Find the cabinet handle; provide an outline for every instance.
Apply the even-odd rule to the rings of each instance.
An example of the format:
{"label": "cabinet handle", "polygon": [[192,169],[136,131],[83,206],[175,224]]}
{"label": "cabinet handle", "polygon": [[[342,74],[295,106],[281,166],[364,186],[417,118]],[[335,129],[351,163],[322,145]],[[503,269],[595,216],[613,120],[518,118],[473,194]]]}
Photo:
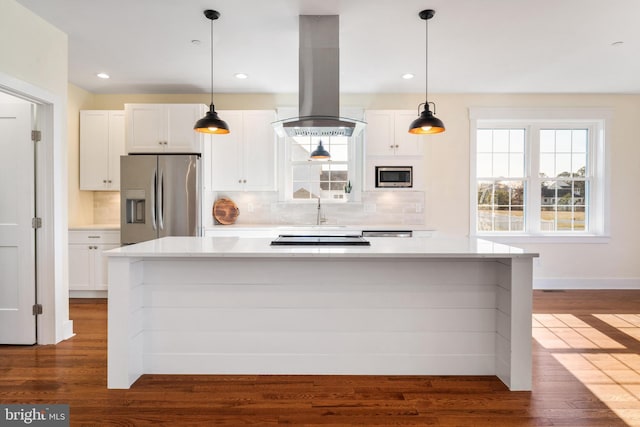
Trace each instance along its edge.
{"label": "cabinet handle", "polygon": [[242,183],[242,180],[240,179],[239,178],[238,183]]}
{"label": "cabinet handle", "polygon": [[248,181],[245,179],[244,178],[243,183],[246,183]]}
{"label": "cabinet handle", "polygon": [[398,146],[396,143],[395,148],[399,148],[399,144]]}
{"label": "cabinet handle", "polygon": [[89,236],[88,237],[88,238],[93,239],[99,239],[100,237],[101,236],[91,235]]}
{"label": "cabinet handle", "polygon": [[108,180],[108,183],[112,183],[112,180]]}
{"label": "cabinet handle", "polygon": [[163,145],[163,142],[161,141],[159,141],[159,145]]}
{"label": "cabinet handle", "polygon": [[393,149],[394,147],[394,145],[390,145],[389,147]]}
{"label": "cabinet handle", "polygon": [[107,180],[103,180],[103,183],[107,183]]}

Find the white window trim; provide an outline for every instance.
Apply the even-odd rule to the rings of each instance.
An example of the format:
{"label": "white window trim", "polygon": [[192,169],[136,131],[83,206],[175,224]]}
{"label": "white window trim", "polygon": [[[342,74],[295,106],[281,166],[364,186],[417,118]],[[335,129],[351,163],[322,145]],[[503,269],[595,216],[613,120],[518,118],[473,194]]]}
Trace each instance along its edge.
{"label": "white window trim", "polygon": [[[469,236],[487,238],[504,243],[570,243],[574,242],[587,243],[607,243],[610,239],[610,182],[609,151],[613,114],[613,109],[609,108],[509,108],[473,107],[469,109],[470,127],[470,193],[470,213]],[[539,178],[531,176],[530,170],[537,170],[537,165],[530,163],[537,160],[537,156],[532,156],[531,132],[547,124],[554,125],[588,124],[593,136],[590,140],[594,146],[590,147],[591,157],[589,161],[593,176],[598,178],[591,180],[590,223],[589,232],[579,232],[563,233],[559,232],[547,233],[541,232],[537,224],[526,232],[521,233],[507,232],[477,232],[477,190],[476,167],[477,129],[492,125],[491,121],[499,127],[509,126],[525,128],[527,137],[525,153],[527,157],[526,174],[530,183],[539,182]],[[531,210],[540,204],[531,203],[531,198],[527,196],[527,218],[531,218]]]}

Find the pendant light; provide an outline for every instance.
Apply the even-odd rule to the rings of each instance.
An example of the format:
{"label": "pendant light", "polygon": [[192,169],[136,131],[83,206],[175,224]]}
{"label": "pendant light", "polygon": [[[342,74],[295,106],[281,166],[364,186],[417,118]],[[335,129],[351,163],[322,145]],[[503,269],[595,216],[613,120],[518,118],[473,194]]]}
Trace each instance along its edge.
{"label": "pendant light", "polygon": [[213,10],[205,10],[204,13],[205,17],[211,21],[211,98],[210,109],[202,119],[198,120],[194,126],[194,128],[197,132],[213,134],[229,134],[229,129],[227,123],[220,119],[215,109],[213,102],[213,45],[214,41],[213,36],[213,21],[218,19],[220,16],[220,12]]}
{"label": "pendant light", "polygon": [[319,141],[319,144],[316,149],[310,155],[310,159],[319,160],[326,160],[330,159],[331,155],[330,154],[323,146],[322,141]]}
{"label": "pendant light", "polygon": [[[423,104],[425,108],[418,118],[411,123],[409,133],[416,134],[432,134],[444,132],[445,128],[443,122],[435,116],[435,103],[428,101],[428,38],[428,20],[434,16],[435,11],[431,9],[420,11],[419,17],[425,21],[426,32],[425,55],[425,102],[418,105],[418,111]],[[433,113],[430,109],[430,104],[433,105]]]}

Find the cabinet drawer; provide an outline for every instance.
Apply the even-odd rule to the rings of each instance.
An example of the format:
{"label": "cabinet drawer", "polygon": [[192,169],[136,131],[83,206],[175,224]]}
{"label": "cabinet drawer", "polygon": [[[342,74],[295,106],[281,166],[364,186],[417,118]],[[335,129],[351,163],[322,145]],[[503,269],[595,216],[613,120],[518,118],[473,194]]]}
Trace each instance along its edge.
{"label": "cabinet drawer", "polygon": [[120,231],[90,230],[83,230],[81,231],[69,231],[68,244],[85,244],[89,243],[94,244],[120,244]]}

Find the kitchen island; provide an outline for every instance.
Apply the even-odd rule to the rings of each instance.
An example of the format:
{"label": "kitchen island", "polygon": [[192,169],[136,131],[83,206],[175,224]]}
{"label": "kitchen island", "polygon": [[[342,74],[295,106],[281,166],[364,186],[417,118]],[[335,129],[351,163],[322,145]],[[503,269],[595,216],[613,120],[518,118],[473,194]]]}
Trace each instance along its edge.
{"label": "kitchen island", "polygon": [[370,246],[270,246],[271,238],[220,237],[168,237],[108,251],[109,277],[108,338],[108,388],[129,388],[142,374],[283,374],[496,375],[512,390],[531,390],[532,259],[538,255],[481,239],[421,238],[369,238]]}

